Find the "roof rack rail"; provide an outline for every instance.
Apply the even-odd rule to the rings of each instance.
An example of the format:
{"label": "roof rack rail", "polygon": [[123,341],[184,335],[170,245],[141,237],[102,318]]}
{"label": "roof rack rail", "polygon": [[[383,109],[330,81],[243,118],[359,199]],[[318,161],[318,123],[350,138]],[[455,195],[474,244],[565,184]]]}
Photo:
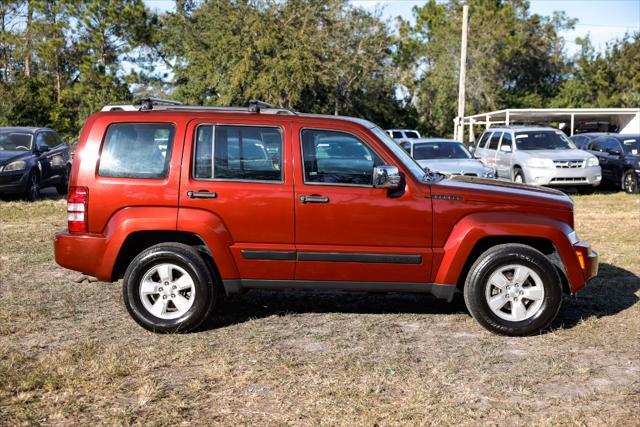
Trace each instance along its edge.
{"label": "roof rack rail", "polygon": [[154,98],[150,97],[142,100],[142,104],[140,108],[140,111],[144,111],[151,110],[154,108],[154,103],[161,103],[169,105],[177,106],[182,105],[182,103],[174,100],[170,100],[159,98]]}
{"label": "roof rack rail", "polygon": [[[289,109],[273,107],[273,105],[257,100],[251,100],[248,107],[232,107],[210,106],[200,106],[184,105],[177,101],[168,100],[157,98],[147,98],[142,101],[142,105],[107,105],[103,107],[101,111],[198,111],[241,112],[259,114],[292,115],[299,115],[296,112]],[[155,105],[155,103],[167,104],[169,105]]]}

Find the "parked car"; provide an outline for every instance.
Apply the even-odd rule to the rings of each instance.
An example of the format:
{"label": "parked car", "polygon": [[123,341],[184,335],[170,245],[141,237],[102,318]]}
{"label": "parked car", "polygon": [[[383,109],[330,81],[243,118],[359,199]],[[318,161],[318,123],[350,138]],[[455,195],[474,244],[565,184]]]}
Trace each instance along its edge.
{"label": "parked car", "polygon": [[[245,112],[232,109],[169,106],[137,111],[101,112],[91,115],[82,130],[78,146],[82,153],[72,165],[67,209],[68,229],[55,234],[55,259],[59,265],[111,282],[123,278],[123,298],[130,315],[143,327],[156,332],[191,331],[216,311],[222,293],[233,294],[252,289],[316,288],[352,291],[429,293],[449,301],[461,292],[471,313],[487,330],[506,335],[533,335],[547,327],[559,311],[563,293],[576,293],[597,273],[598,256],[574,231],[573,202],[560,191],[463,176],[428,174],[378,126],[362,119],[304,114],[253,103]],[[261,151],[268,139],[271,162],[253,160],[257,151],[244,150],[242,141],[248,141]],[[157,136],[167,134],[165,155],[158,154]]]}
{"label": "parked car", "polygon": [[598,157],[602,170],[603,180],[611,184],[618,186],[628,193],[639,193],[640,165],[640,135],[633,135],[607,134],[609,135],[600,136],[591,141],[587,146],[587,150]]}
{"label": "parked car", "polygon": [[485,165],[480,161],[474,158],[463,144],[456,140],[452,140],[429,138],[424,138],[401,143],[401,145],[417,162],[422,168],[445,174],[454,175],[477,176],[487,178],[495,178],[496,174],[494,168]]}
{"label": "parked car", "polygon": [[385,131],[391,138],[397,141],[412,140],[421,138],[419,132],[415,130],[403,129],[390,129]]}
{"label": "parked car", "polygon": [[41,189],[47,187],[55,187],[59,194],[66,194],[70,167],[70,154],[68,146],[63,142],[55,131],[47,128],[21,127],[6,127],[0,129],[0,194],[21,194],[26,200],[33,201],[39,197]]}
{"label": "parked car", "polygon": [[528,127],[512,126],[510,127],[490,128],[484,132],[474,147],[473,155],[488,165],[495,167],[499,178],[506,178],[518,183],[525,183],[538,186],[577,187],[580,192],[588,193],[601,183],[602,174],[597,157],[587,152],[577,149],[562,131],[546,127]]}
{"label": "parked car", "polygon": [[597,137],[610,134],[606,132],[593,132],[591,133],[586,133],[574,135],[569,138],[576,146],[576,148],[585,150],[588,143]]}

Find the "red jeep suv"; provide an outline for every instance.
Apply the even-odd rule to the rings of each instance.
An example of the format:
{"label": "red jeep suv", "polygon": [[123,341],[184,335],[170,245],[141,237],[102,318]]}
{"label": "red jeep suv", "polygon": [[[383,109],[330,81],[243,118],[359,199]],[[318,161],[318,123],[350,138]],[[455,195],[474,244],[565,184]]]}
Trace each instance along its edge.
{"label": "red jeep suv", "polygon": [[445,176],[425,171],[379,127],[363,119],[303,114],[255,102],[247,108],[160,106],[147,102],[141,107],[107,107],[89,118],[83,129],[71,173],[68,200],[68,228],[55,236],[55,257],[58,264],[108,282],[123,278],[124,301],[130,314],[143,328],[158,332],[191,331],[209,317],[223,296],[253,289],[313,288],[352,291],[429,293],[449,301],[460,291],[472,316],[485,328],[504,335],[532,335],[548,327],[559,311],[563,293],[575,293],[597,274],[597,254],[575,235],[572,200],[559,191],[466,176]]}

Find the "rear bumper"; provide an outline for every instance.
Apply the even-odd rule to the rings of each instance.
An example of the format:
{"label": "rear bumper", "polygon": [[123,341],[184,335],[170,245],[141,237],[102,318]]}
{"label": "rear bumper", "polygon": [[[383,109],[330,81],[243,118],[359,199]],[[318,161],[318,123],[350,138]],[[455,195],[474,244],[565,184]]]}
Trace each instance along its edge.
{"label": "rear bumper", "polygon": [[99,272],[106,246],[106,241],[105,236],[81,234],[75,235],[65,230],[56,234],[54,238],[54,245],[55,261],[61,266],[68,269],[78,271],[88,275],[97,277],[102,280],[110,280],[110,277],[106,277],[104,272]]}

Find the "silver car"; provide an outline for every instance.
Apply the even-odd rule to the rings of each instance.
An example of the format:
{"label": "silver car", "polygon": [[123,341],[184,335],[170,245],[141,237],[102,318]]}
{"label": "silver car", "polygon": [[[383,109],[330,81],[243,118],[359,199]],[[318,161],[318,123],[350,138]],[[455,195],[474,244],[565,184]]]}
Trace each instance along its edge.
{"label": "silver car", "polygon": [[482,135],[472,149],[474,156],[482,160],[487,165],[495,167],[499,178],[505,178],[517,182],[535,185],[554,186],[569,186],[576,187],[583,192],[589,192],[601,183],[602,174],[597,157],[585,151],[579,150],[567,137],[562,131],[547,127],[525,127],[514,126],[508,127],[487,129]]}
{"label": "silver car", "polygon": [[495,178],[495,169],[485,165],[480,161],[474,158],[463,144],[457,141],[453,140],[430,138],[424,138],[399,143],[416,161],[423,168],[449,175],[456,175],[477,176],[487,178]]}

